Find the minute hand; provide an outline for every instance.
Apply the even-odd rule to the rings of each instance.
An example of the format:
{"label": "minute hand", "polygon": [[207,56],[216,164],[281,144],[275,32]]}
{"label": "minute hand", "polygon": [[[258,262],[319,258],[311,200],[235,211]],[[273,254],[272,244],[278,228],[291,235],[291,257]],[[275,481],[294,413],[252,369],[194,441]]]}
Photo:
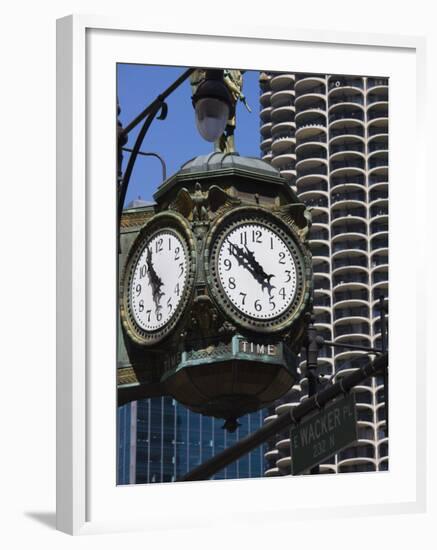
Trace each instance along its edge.
{"label": "minute hand", "polygon": [[245,245],[245,250],[237,245],[229,242],[229,252],[237,259],[238,263],[247,269],[261,286],[263,291],[266,288],[270,296],[272,290],[276,287],[271,284],[270,281],[274,274],[267,274],[256,259],[254,253],[248,249],[247,245]]}

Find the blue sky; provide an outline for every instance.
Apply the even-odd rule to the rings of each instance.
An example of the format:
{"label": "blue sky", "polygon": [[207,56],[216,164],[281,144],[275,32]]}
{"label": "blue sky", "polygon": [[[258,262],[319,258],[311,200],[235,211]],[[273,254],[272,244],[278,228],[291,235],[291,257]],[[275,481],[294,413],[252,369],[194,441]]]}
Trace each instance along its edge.
{"label": "blue sky", "polygon": [[[213,150],[213,144],[204,141],[197,132],[194,119],[194,112],[191,102],[191,88],[187,80],[168,97],[168,117],[162,121],[155,119],[146,136],[141,149],[146,152],[156,152],[164,158],[167,168],[167,177],[174,173],[188,160],[198,155],[207,154]],[[185,71],[186,67],[170,67],[124,64],[119,64],[117,91],[121,108],[120,119],[124,127]],[[257,71],[247,71],[244,75],[243,91],[252,110],[250,114],[240,101],[237,107],[237,125],[235,137],[237,151],[244,156],[259,156],[259,88]],[[130,181],[125,204],[139,197],[145,200],[152,200],[152,196],[162,179],[162,168],[157,158],[139,156]],[[127,148],[133,145],[141,124],[130,133]],[[123,170],[125,167],[129,152],[124,154]]]}

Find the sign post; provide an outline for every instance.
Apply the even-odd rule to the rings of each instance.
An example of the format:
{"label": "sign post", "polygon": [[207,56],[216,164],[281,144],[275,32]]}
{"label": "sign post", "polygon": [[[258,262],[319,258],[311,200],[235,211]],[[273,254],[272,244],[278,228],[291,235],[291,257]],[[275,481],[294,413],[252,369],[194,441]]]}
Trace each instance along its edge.
{"label": "sign post", "polygon": [[292,475],[298,475],[318,464],[352,444],[358,439],[356,414],[355,395],[352,393],[341,397],[328,405],[313,415],[304,419],[291,430],[291,441]]}

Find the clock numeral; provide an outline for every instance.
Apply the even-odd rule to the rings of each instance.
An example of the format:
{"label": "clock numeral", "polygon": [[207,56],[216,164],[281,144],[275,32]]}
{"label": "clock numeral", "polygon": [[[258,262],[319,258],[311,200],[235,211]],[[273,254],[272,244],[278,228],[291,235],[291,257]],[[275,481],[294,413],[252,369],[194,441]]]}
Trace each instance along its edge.
{"label": "clock numeral", "polygon": [[274,246],[274,244],[273,237],[270,237],[270,249],[273,250]]}
{"label": "clock numeral", "polygon": [[279,292],[279,293],[284,301],[286,298],[286,292],[284,287],[282,287]]}
{"label": "clock numeral", "polygon": [[175,261],[176,261],[180,259],[180,247],[176,247],[175,250],[175,259],[174,257]]}
{"label": "clock numeral", "polygon": [[137,284],[136,287],[137,296],[139,296],[141,293],[142,288],[141,284]]}
{"label": "clock numeral", "polygon": [[257,299],[256,301],[255,299],[254,306],[255,310],[258,312],[262,311],[262,306],[259,299]]}
{"label": "clock numeral", "polygon": [[232,267],[232,263],[229,259],[225,259],[224,261],[224,265],[226,269],[226,271],[229,271]]}
{"label": "clock numeral", "polygon": [[245,305],[245,301],[247,294],[242,292],[240,292],[240,294],[243,298],[242,299],[242,305]]}
{"label": "clock numeral", "polygon": [[169,247],[169,251],[171,251],[172,243],[172,239],[173,238],[169,237],[168,242]]}
{"label": "clock numeral", "polygon": [[289,270],[285,270],[285,274],[286,273],[288,278],[287,278],[285,282],[288,283],[286,282],[290,282],[291,278],[291,271]]}
{"label": "clock numeral", "polygon": [[145,263],[144,265],[140,267],[140,279],[145,277],[147,272],[147,267]]}
{"label": "clock numeral", "polygon": [[180,296],[180,287],[178,282],[175,288],[175,292],[178,297]]}
{"label": "clock numeral", "polygon": [[169,308],[169,312],[171,312],[173,308],[173,306],[171,302],[171,297],[170,297],[167,302],[167,307]]}
{"label": "clock numeral", "polygon": [[236,284],[235,279],[234,277],[229,277],[228,284],[228,285],[230,289],[234,289],[236,288]]}
{"label": "clock numeral", "polygon": [[144,300],[140,300],[139,303],[139,311],[142,312],[144,311]]}
{"label": "clock numeral", "polygon": [[270,296],[269,299],[269,303],[271,306],[271,310],[273,311],[276,307],[276,305],[274,301],[273,302],[274,297],[272,296]]}
{"label": "clock numeral", "polygon": [[285,261],[285,252],[280,252],[279,255],[279,264],[283,264],[287,263]]}
{"label": "clock numeral", "polygon": [[240,232],[240,244],[245,245],[247,244],[247,234],[246,232],[242,232],[241,234]]}
{"label": "clock numeral", "polygon": [[252,242],[257,243],[262,243],[262,232],[259,230],[253,230],[252,233]]}
{"label": "clock numeral", "polygon": [[156,317],[158,322],[160,322],[162,319],[162,314],[159,310],[157,311],[156,312]]}
{"label": "clock numeral", "polygon": [[180,278],[184,272],[184,263],[181,263],[179,264],[180,272],[178,276],[178,278]]}
{"label": "clock numeral", "polygon": [[162,251],[163,249],[163,238],[161,238],[157,240],[155,244],[155,252],[158,253]]}
{"label": "clock numeral", "polygon": [[151,310],[146,310],[147,320],[147,322],[150,322],[151,318]]}

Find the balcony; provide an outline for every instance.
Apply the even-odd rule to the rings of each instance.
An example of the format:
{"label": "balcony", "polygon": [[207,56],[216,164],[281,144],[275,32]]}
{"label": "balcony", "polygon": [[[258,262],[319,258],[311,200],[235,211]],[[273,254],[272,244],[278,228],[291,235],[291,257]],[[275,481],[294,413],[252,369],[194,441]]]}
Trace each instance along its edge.
{"label": "balcony", "polygon": [[271,104],[274,108],[286,106],[290,106],[294,107],[295,102],[294,95],[295,95],[293,90],[288,90],[284,89],[273,93],[271,97]]}
{"label": "balcony", "polygon": [[301,95],[309,92],[319,86],[320,91],[318,93],[324,94],[326,89],[326,80],[324,75],[310,74],[306,74],[303,73],[296,75],[295,90],[297,95]]}
{"label": "balcony", "polygon": [[336,220],[340,218],[346,218],[350,217],[359,218],[366,218],[367,214],[366,207],[362,206],[360,202],[354,203],[349,203],[347,207],[345,207],[340,202],[340,206],[336,205],[337,207],[332,208],[331,213],[331,221]]}
{"label": "balcony", "polygon": [[375,251],[380,249],[384,249],[388,248],[388,234],[385,234],[381,235],[376,235],[378,236],[372,238],[370,242],[370,247],[371,251]]}
{"label": "balcony", "polygon": [[327,156],[325,147],[315,144],[313,145],[307,145],[306,147],[299,150],[298,161],[301,162],[310,159],[321,159],[326,160]]}
{"label": "balcony", "polygon": [[334,112],[330,112],[329,117],[329,123],[331,124],[339,120],[355,120],[364,121],[364,115],[363,111],[359,109],[347,108],[347,106],[341,106]]}
{"label": "balcony", "polygon": [[386,282],[388,282],[388,273],[387,269],[382,269],[384,270],[373,272],[371,277],[372,279],[372,284],[375,285],[379,283]]}
{"label": "balcony", "polygon": [[346,301],[352,301],[356,300],[363,301],[368,301],[369,294],[367,289],[360,288],[358,289],[353,289],[345,291],[344,290],[338,291],[334,291],[334,299],[335,303]]}
{"label": "balcony", "polygon": [[388,192],[388,188],[389,187],[385,186],[380,188],[370,190],[370,201],[371,203],[377,200],[389,199],[388,198],[389,194]]}
{"label": "balcony", "polygon": [[263,124],[262,124],[260,128],[260,132],[263,139],[266,138],[271,138],[272,122],[267,122]]}
{"label": "balcony", "polygon": [[330,129],[330,135],[331,139],[336,138],[340,136],[353,136],[364,137],[364,129],[358,121],[352,121],[346,125],[338,124]]}
{"label": "balcony", "polygon": [[309,238],[314,241],[315,240],[329,241],[329,232],[327,229],[319,228],[314,228],[314,225],[311,229]]}
{"label": "balcony", "polygon": [[354,157],[350,156],[344,156],[342,159],[331,160],[330,165],[331,172],[340,169],[357,168],[361,170],[365,169],[365,159],[357,156]]}
{"label": "balcony", "polygon": [[297,141],[297,145],[295,146],[299,147],[307,143],[323,143],[323,144],[327,142],[326,134],[325,131],[321,132],[316,128],[311,132],[309,131],[307,136],[305,137],[300,137]]}
{"label": "balcony", "polygon": [[279,170],[296,170],[295,161],[295,155],[291,153],[286,153],[279,155],[273,157],[271,163],[273,166]]}
{"label": "balcony", "polygon": [[359,140],[347,140],[349,141],[336,142],[330,145],[330,154],[333,155],[340,152],[357,152],[363,154],[365,153],[365,148],[364,143]]}
{"label": "balcony", "polygon": [[310,242],[310,247],[313,258],[316,257],[320,257],[329,258],[330,254],[328,245],[318,242],[312,242],[311,244]]}
{"label": "balcony", "polygon": [[293,132],[283,132],[279,134],[275,134],[272,138],[272,150],[275,155],[280,155],[284,153],[290,153],[294,154],[295,146],[295,140]]}
{"label": "balcony", "polygon": [[270,105],[270,100],[272,93],[272,92],[269,88],[261,93],[260,98],[259,96],[261,106],[264,107]]}
{"label": "balcony", "polygon": [[371,127],[369,124],[368,133],[368,137],[372,137],[376,135],[387,135],[388,133],[388,127],[387,120],[385,119],[376,119],[371,123]]}
{"label": "balcony", "polygon": [[[319,191],[323,192],[327,192],[328,188],[326,180],[320,180],[310,181],[304,180],[298,184],[298,195],[306,193]],[[317,223],[313,215],[313,224]],[[326,221],[318,223],[328,223],[327,216]]]}
{"label": "balcony", "polygon": [[388,136],[383,135],[376,138],[370,141],[368,145],[368,152],[371,153],[377,151],[388,151]]}
{"label": "balcony", "polygon": [[332,75],[329,79],[328,89],[330,93],[337,88],[353,88],[364,89],[363,79],[360,77],[351,77],[340,75]]}
{"label": "balcony", "polygon": [[295,121],[294,106],[290,105],[286,106],[277,107],[273,109],[271,115],[271,119],[274,124],[284,122],[291,122]]}
{"label": "balcony", "polygon": [[305,202],[306,206],[311,207],[327,208],[328,206],[328,198],[325,196],[319,196],[315,197],[312,197],[305,200]]}
{"label": "balcony", "polygon": [[268,106],[263,108],[260,112],[260,117],[262,122],[270,122],[271,120],[272,107],[270,105]]}
{"label": "balcony", "polygon": [[355,185],[366,186],[365,178],[364,174],[347,172],[346,174],[342,173],[338,173],[335,175],[331,175],[331,191],[335,187],[342,185],[357,184]]}
{"label": "balcony", "polygon": [[373,445],[368,444],[364,445],[356,445],[338,453],[338,462],[342,462],[349,459],[366,458],[375,458],[375,449]]}
{"label": "balcony", "polygon": [[373,173],[369,175],[369,185],[372,185],[376,183],[388,183],[388,175],[386,171],[381,173],[379,172]]}
{"label": "balcony", "polygon": [[273,76],[270,81],[270,87],[273,93],[274,92],[278,91],[292,87],[295,80],[295,75],[290,73],[280,73]]}
{"label": "balcony", "polygon": [[314,307],[328,307],[328,309],[331,305],[331,300],[328,294],[317,293],[314,297]]}
{"label": "balcony", "polygon": [[388,256],[388,252],[382,252],[380,253],[376,253],[372,255],[371,260],[371,268],[379,267],[380,266],[384,266],[388,265],[388,261],[389,257]]}
{"label": "balcony", "polygon": [[363,251],[367,252],[367,240],[365,237],[361,237],[357,235],[347,235],[347,238],[343,238],[339,239],[332,243],[332,247],[333,253],[341,252],[346,250],[351,251]]}
{"label": "balcony", "polygon": [[337,321],[341,319],[357,317],[365,318],[369,318],[369,308],[364,306],[358,306],[354,307],[343,307],[336,309],[334,313],[334,320]]}
{"label": "balcony", "polygon": [[380,220],[376,220],[370,223],[370,233],[373,235],[377,233],[381,233],[388,232],[389,225],[388,224],[388,218],[384,219],[384,218]]}
{"label": "balcony", "polygon": [[359,335],[366,335],[366,336],[370,335],[370,328],[368,322],[356,322],[335,326],[334,329],[334,334],[335,338],[344,336]]}
{"label": "balcony", "polygon": [[318,164],[317,166],[306,168],[302,168],[298,169],[298,178],[310,175],[320,175],[327,176],[327,168],[325,164]]}
{"label": "balcony", "polygon": [[377,91],[375,91],[368,93],[367,98],[367,105],[369,106],[375,103],[380,103],[382,102],[387,103],[388,101],[388,88]]}
{"label": "balcony", "polygon": [[333,286],[335,287],[346,284],[361,284],[368,285],[368,272],[359,270],[361,271],[356,270],[351,272],[350,271],[346,271],[336,275],[334,275],[333,280]]}
{"label": "balcony", "polygon": [[313,264],[313,271],[314,275],[321,274],[329,274],[330,272],[329,263],[325,262],[319,262],[315,264]]}
{"label": "balcony", "polygon": [[[312,221],[313,225],[322,224],[327,225],[329,222],[329,217],[327,213],[323,211],[313,211],[312,214]],[[302,184],[302,193],[305,192],[306,187]],[[321,191],[325,191],[325,189],[320,189]],[[325,184],[326,186],[326,182],[324,182]]]}
{"label": "balcony", "polygon": [[340,90],[337,92],[333,91],[330,95],[329,100],[330,107],[340,104],[351,104],[364,105],[364,99],[362,93],[359,92],[355,93],[344,93],[344,90]]}
{"label": "balcony", "polygon": [[367,80],[367,88],[368,90],[375,87],[388,86],[388,78],[377,77],[373,78],[374,77],[368,77]]}
{"label": "balcony", "polygon": [[368,262],[367,255],[360,253],[355,254],[337,255],[333,258],[333,271],[341,268],[350,267],[362,267],[367,268]]}
{"label": "balcony", "polygon": [[316,84],[316,85],[304,87],[300,86],[301,89],[297,92],[296,93],[296,102],[297,104],[297,100],[307,95],[312,96],[320,96],[320,95],[324,96],[326,91],[325,87],[324,85]]}
{"label": "balcony", "polygon": [[296,113],[295,120],[297,128],[301,128],[309,125],[312,126],[321,126],[326,127],[326,117],[324,109],[316,108],[313,107],[301,112]]}
{"label": "balcony", "polygon": [[388,216],[388,201],[384,200],[383,200],[372,206],[371,205],[370,211],[371,218],[383,216]]}
{"label": "balcony", "polygon": [[343,187],[337,187],[335,191],[331,192],[331,204],[333,204],[344,201],[353,201],[366,202],[366,195],[365,191],[361,189],[354,186],[349,187],[346,185]]}
{"label": "balcony", "polygon": [[369,107],[369,108],[367,112],[367,121],[371,121],[375,119],[388,118],[388,107],[386,102],[384,103],[380,103],[376,104],[373,106]]}
{"label": "balcony", "polygon": [[368,165],[369,169],[377,168],[378,167],[388,167],[388,157],[386,153],[376,153],[376,154],[381,156],[372,157],[368,159]]}
{"label": "balcony", "polygon": [[333,238],[339,235],[351,233],[367,235],[367,226],[365,222],[358,220],[352,219],[350,220],[342,220],[337,222],[339,223],[334,223],[331,229],[331,234]]}
{"label": "balcony", "polygon": [[326,128],[326,118],[324,114],[323,115],[321,111],[314,110],[310,111],[305,111],[302,116],[296,117],[296,128],[299,130],[310,127],[319,127]]}

